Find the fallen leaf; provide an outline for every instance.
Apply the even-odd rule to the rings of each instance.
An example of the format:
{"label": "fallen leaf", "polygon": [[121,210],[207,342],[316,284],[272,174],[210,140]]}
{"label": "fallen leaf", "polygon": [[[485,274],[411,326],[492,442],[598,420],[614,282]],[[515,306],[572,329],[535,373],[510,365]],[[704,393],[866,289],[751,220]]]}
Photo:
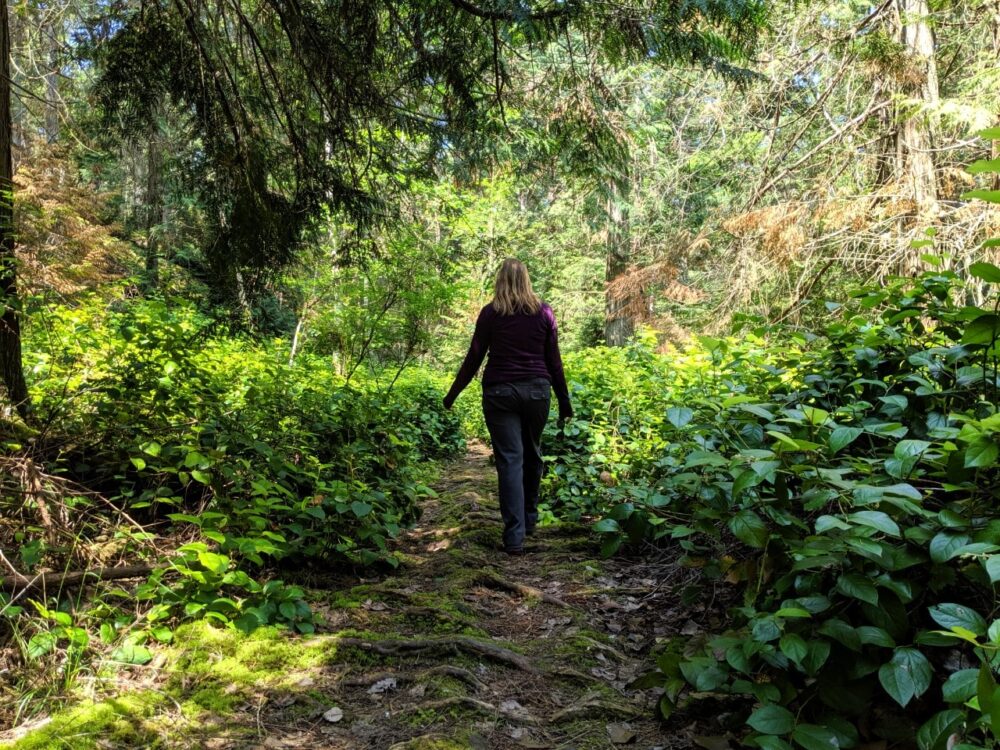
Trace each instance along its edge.
{"label": "fallen leaf", "polygon": [[615,744],[626,744],[636,739],[636,733],[628,723],[618,723],[616,724],[608,724],[606,728],[610,741]]}
{"label": "fallen leaf", "polygon": [[323,713],[323,718],[330,723],[335,723],[340,721],[344,718],[344,713],[342,709],[338,707],[332,707]]}
{"label": "fallen leaf", "polygon": [[389,677],[379,680],[369,687],[367,692],[370,694],[379,694],[384,693],[397,687],[397,680],[393,677]]}

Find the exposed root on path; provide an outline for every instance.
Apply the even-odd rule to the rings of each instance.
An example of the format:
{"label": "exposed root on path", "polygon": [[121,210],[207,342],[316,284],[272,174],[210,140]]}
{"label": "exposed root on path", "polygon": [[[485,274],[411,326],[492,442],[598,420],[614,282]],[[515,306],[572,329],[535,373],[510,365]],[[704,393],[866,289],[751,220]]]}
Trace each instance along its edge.
{"label": "exposed root on path", "polygon": [[450,697],[413,705],[396,712],[397,714],[404,714],[422,711],[435,711],[455,707],[470,709],[495,717],[501,716],[514,723],[531,726],[542,726],[545,722],[531,715],[519,705],[516,709],[504,710],[504,708],[470,696],[452,696]]}
{"label": "exposed root on path", "polygon": [[528,597],[539,599],[544,602],[566,609],[575,609],[574,607],[558,597],[531,586],[516,582],[507,580],[493,573],[485,572],[474,580],[489,587],[521,594]]}
{"label": "exposed root on path", "polygon": [[365,686],[370,686],[386,680],[394,680],[398,685],[423,681],[432,676],[446,676],[454,678],[466,683],[478,691],[486,689],[486,685],[470,671],[462,668],[450,665],[438,665],[416,673],[384,672],[345,678],[341,681],[341,685],[354,687]]}
{"label": "exposed root on path", "polygon": [[549,723],[556,724],[585,717],[592,718],[595,713],[600,713],[629,718],[643,715],[645,712],[631,706],[613,702],[602,697],[597,693],[592,693],[585,696],[577,703],[555,713],[549,719]]}
{"label": "exposed root on path", "polygon": [[432,651],[441,651],[464,652],[509,665],[532,674],[542,674],[543,670],[537,668],[530,659],[496,643],[462,635],[454,635],[429,639],[400,639],[368,640],[356,638],[339,638],[338,647],[352,647],[382,655],[397,655],[416,654]]}

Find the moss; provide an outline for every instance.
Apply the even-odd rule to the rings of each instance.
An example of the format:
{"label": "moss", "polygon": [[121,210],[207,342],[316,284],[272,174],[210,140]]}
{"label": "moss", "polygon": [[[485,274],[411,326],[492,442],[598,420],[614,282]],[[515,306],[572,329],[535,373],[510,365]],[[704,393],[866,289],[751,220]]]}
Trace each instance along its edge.
{"label": "moss", "polygon": [[436,737],[419,737],[393,746],[394,750],[467,750],[469,746],[467,742],[461,742],[449,739]]}
{"label": "moss", "polygon": [[55,715],[49,723],[8,744],[0,745],[5,750],[58,750],[62,749],[85,750],[106,746],[109,741],[116,747],[161,748],[163,744],[161,727],[151,720],[168,700],[162,695],[148,690],[99,702],[84,702]]}
{"label": "moss", "polygon": [[[212,717],[229,714],[263,688],[293,687],[306,672],[325,663],[336,650],[336,636],[304,638],[275,627],[261,628],[250,634],[214,627],[204,621],[181,626],[175,631],[174,646],[165,649],[166,662],[172,664],[172,675],[161,693],[143,692],[98,702],[83,702],[55,714],[49,724],[30,733],[9,748],[16,750],[97,747],[97,739],[113,738],[115,747],[160,748],[166,737],[187,736]],[[175,709],[179,704],[183,719],[179,724]]]}

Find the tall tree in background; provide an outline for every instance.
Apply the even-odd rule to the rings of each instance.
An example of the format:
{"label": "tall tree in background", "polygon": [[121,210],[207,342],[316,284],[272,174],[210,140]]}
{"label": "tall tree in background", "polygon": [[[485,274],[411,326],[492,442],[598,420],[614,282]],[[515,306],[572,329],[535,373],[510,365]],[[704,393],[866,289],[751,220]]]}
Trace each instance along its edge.
{"label": "tall tree in background", "polygon": [[17,268],[13,227],[13,182],[10,47],[10,30],[7,0],[0,0],[0,309],[0,376],[10,401],[22,415],[27,413],[29,406],[28,393],[23,371],[17,283]]}
{"label": "tall tree in background", "polygon": [[593,55],[612,65],[640,61],[671,63],[682,59],[721,69],[753,47],[765,8],[758,0],[709,0],[696,6],[658,0],[606,2],[539,3],[516,1],[477,3],[460,0],[412,0],[408,2],[341,0],[319,5],[269,0],[163,0],[127,10],[119,19],[120,30],[99,50],[101,102],[111,118],[144,136],[157,101],[170,101],[190,120],[201,156],[192,162],[201,193],[217,226],[210,256],[221,282],[244,295],[293,258],[296,249],[328,210],[363,224],[387,219],[395,213],[394,196],[404,189],[411,165],[431,165],[444,154],[457,152],[489,158],[492,145],[508,138],[503,104],[512,95],[507,60],[516,55],[530,55],[555,40],[575,34]]}
{"label": "tall tree in background", "polygon": [[898,147],[900,176],[908,188],[915,205],[915,214],[918,221],[929,221],[936,212],[938,195],[933,152],[935,146],[931,112],[938,102],[939,90],[934,33],[929,23],[930,9],[928,0],[898,0],[898,22],[899,38],[909,57],[910,75],[904,79],[903,93],[906,97]]}

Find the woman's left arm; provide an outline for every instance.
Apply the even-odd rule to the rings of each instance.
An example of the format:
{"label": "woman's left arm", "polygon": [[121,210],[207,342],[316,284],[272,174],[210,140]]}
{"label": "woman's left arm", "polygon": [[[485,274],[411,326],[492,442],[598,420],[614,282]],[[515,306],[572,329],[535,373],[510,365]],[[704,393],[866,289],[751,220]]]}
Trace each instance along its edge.
{"label": "woman's left arm", "polygon": [[557,324],[555,316],[552,310],[546,306],[544,312],[548,326],[545,350],[546,366],[550,376],[553,389],[555,393],[559,407],[559,419],[563,420],[571,418],[573,414],[558,343]]}

